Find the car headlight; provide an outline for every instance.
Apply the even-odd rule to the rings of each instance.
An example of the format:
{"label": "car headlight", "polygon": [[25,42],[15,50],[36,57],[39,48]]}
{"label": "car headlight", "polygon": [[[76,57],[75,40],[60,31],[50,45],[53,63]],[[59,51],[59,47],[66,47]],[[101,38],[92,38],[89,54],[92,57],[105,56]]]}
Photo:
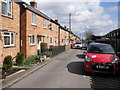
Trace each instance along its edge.
{"label": "car headlight", "polygon": [[95,62],[88,56],[85,57],[86,61],[91,62]]}
{"label": "car headlight", "polygon": [[120,63],[120,58],[117,58],[111,63],[115,64]]}

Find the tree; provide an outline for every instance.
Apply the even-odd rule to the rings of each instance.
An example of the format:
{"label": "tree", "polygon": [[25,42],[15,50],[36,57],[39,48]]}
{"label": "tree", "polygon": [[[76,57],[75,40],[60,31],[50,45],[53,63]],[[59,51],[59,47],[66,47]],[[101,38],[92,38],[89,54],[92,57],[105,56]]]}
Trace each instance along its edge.
{"label": "tree", "polygon": [[86,40],[92,40],[94,37],[93,32],[91,31],[85,31],[85,34]]}

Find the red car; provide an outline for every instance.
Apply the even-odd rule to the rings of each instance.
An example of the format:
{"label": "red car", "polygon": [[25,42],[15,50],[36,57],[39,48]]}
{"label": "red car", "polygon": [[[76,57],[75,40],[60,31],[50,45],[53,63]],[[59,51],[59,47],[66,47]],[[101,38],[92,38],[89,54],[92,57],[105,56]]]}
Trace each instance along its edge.
{"label": "red car", "polygon": [[88,49],[85,57],[85,61],[84,63],[85,67],[85,71],[88,72],[93,72],[108,73],[114,73],[112,74],[119,73],[120,71],[120,58],[118,58],[118,57],[114,50],[112,46],[108,44],[94,43],[92,44],[88,47]]}

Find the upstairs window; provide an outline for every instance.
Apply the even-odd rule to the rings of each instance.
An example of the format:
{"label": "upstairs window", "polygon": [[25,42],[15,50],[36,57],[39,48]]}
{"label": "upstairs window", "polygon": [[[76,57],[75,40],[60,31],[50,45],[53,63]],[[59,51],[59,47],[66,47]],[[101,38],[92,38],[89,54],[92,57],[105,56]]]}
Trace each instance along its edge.
{"label": "upstairs window", "polygon": [[46,19],[43,19],[43,28],[46,28]]}
{"label": "upstairs window", "polygon": [[14,32],[5,32],[4,35],[4,45],[5,47],[10,46],[14,46]]}
{"label": "upstairs window", "polygon": [[36,25],[36,14],[34,13],[32,13],[32,25]]}
{"label": "upstairs window", "polygon": [[57,24],[56,26],[56,31],[58,31],[58,27],[59,28]]}
{"label": "upstairs window", "polygon": [[12,1],[10,0],[2,0],[2,15],[3,15],[11,17],[12,15]]}
{"label": "upstairs window", "polygon": [[50,21],[49,28],[51,31],[52,29],[52,23]]}

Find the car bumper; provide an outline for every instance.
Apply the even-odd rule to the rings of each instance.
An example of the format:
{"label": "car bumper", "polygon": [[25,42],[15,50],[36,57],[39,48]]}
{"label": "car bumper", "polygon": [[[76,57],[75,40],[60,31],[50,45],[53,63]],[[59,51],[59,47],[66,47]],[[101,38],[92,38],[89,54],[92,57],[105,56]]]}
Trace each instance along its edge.
{"label": "car bumper", "polygon": [[106,64],[108,68],[109,66],[109,69],[107,68],[108,69],[104,68],[106,69],[102,68],[97,68],[97,64],[98,65],[102,64],[100,63],[86,62],[85,63],[85,71],[89,72],[102,73],[114,73],[112,74],[120,73],[120,64]]}

